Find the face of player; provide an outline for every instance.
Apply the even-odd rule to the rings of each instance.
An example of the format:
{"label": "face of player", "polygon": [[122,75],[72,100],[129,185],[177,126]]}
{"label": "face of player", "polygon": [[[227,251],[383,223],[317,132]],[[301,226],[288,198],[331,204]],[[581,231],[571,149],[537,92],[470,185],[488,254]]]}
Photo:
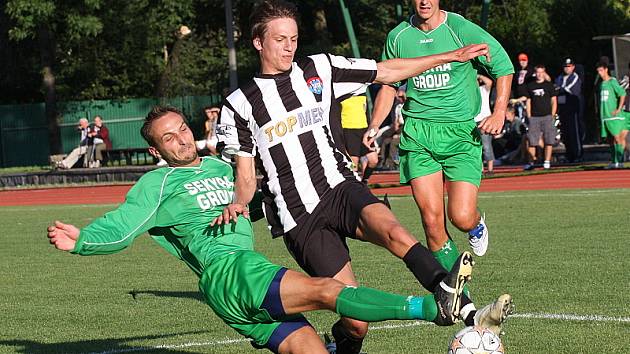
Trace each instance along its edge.
{"label": "face of player", "polygon": [[545,79],[545,73],[546,73],[545,69],[541,68],[537,68],[535,72],[536,78],[539,83],[543,82]]}
{"label": "face of player", "polygon": [[602,67],[598,67],[596,70],[599,75],[603,80],[607,80],[609,76],[608,70],[606,68]]}
{"label": "face of player", "polygon": [[261,72],[264,74],[278,74],[290,70],[297,47],[298,33],[297,23],[292,18],[279,18],[268,22],[266,26],[266,31],[263,38],[255,38],[253,41],[254,46],[259,52],[261,63]]}
{"label": "face of player", "polygon": [[178,113],[170,112],[162,117],[154,121],[151,126],[151,133],[155,146],[148,149],[154,156],[163,158],[167,162],[169,166],[178,167],[183,167],[197,165],[200,161],[197,153],[193,134],[183,119]]}
{"label": "face of player", "polygon": [[439,19],[439,12],[440,14],[439,5],[439,0],[413,0],[412,3],[417,16],[423,21],[426,22],[433,19]]}

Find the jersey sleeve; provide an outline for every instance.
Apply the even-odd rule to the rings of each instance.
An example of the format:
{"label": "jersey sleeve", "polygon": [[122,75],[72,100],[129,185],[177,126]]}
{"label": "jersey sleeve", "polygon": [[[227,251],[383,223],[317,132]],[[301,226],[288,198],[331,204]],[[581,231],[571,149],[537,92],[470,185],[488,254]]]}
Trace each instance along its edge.
{"label": "jersey sleeve", "polygon": [[243,113],[239,113],[235,107],[227,100],[222,108],[220,117],[217,123],[215,131],[218,142],[217,149],[221,151],[224,156],[230,157],[236,155],[246,157],[254,157],[256,154],[256,147],[252,132],[249,125],[251,116]]}
{"label": "jersey sleeve", "polygon": [[127,194],[125,202],[116,209],[95,220],[80,231],[79,239],[71,253],[83,255],[101,255],[119,252],[129,246],[135,238],[155,226],[157,212],[163,192],[166,175],[161,182],[158,176],[152,176],[144,175]]}
{"label": "jersey sleeve", "polygon": [[457,35],[462,41],[463,46],[474,44],[480,44],[484,43],[488,44],[490,51],[490,61],[485,57],[479,57],[474,60],[485,68],[488,73],[495,79],[499,77],[509,75],[514,73],[514,68],[505,50],[499,42],[491,35],[479,26],[461,17],[460,21],[457,27]]}
{"label": "jersey sleeve", "polygon": [[[396,51],[396,42],[395,44],[396,39],[395,32],[391,31],[388,35],[385,43],[383,51],[381,57],[381,61],[385,61],[391,59],[397,58],[399,57]],[[404,82],[400,81],[389,85],[396,88],[400,88]]]}
{"label": "jersey sleeve", "polygon": [[376,61],[370,59],[356,58],[347,58],[329,54],[329,58],[331,67],[331,76],[333,89],[336,100],[345,96],[363,94],[366,90],[367,86],[375,80],[377,72],[377,68]]}

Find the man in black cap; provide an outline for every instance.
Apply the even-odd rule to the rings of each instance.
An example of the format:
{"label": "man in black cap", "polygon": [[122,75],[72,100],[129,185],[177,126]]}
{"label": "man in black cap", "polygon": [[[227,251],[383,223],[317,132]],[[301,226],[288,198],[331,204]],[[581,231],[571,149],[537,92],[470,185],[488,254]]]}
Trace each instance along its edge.
{"label": "man in black cap", "polygon": [[582,80],[575,71],[575,63],[572,58],[568,57],[563,60],[563,69],[564,73],[556,78],[555,84],[559,89],[557,100],[558,104],[558,112],[560,120],[560,126],[562,138],[566,151],[566,158],[568,162],[577,162],[581,161],[583,152],[582,147],[579,116],[580,108],[580,102],[582,87]]}

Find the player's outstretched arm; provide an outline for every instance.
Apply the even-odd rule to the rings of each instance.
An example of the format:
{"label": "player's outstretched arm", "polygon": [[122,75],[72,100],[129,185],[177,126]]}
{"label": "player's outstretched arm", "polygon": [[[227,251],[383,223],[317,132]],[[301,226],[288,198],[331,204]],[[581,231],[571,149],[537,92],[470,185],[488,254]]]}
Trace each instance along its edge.
{"label": "player's outstretched arm", "polygon": [[397,58],[384,61],[377,63],[377,73],[374,83],[392,84],[397,82],[419,74],[438,65],[453,62],[464,62],[480,56],[486,56],[488,61],[490,61],[488,44],[472,44],[459,49],[439,54],[428,56],[412,58]]}
{"label": "player's outstretched arm", "polygon": [[79,229],[73,225],[69,224],[65,224],[59,221],[55,221],[53,225],[49,226],[47,229],[47,234],[50,243],[54,245],[57,249],[65,251],[70,251],[74,249],[75,245],[80,233]]}

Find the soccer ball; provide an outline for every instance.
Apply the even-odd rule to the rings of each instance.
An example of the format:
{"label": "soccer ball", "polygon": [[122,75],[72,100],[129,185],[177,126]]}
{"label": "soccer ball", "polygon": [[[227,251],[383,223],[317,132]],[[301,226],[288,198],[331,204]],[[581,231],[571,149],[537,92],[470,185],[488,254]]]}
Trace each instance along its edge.
{"label": "soccer ball", "polygon": [[456,333],[449,346],[448,354],[504,354],[504,349],[500,339],[500,338],[487,328],[477,326],[473,327],[467,327]]}

